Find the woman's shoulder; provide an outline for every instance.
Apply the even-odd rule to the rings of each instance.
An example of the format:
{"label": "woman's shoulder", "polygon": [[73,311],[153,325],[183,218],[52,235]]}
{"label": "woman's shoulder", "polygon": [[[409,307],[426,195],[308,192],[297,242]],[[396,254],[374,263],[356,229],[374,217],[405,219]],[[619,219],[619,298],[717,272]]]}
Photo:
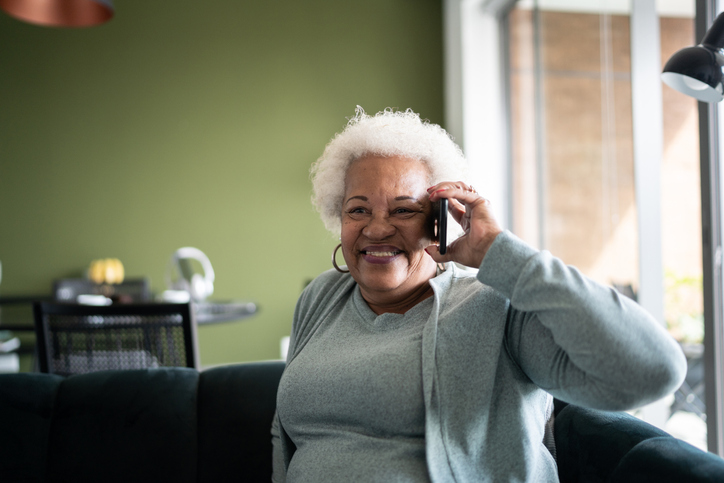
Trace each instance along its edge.
{"label": "woman's shoulder", "polygon": [[345,290],[355,283],[349,273],[341,273],[334,269],[330,269],[322,273],[308,283],[303,292],[301,299],[311,303],[337,292],[341,288]]}
{"label": "woman's shoulder", "polygon": [[501,302],[508,300],[492,287],[482,282],[478,279],[478,270],[465,267],[461,267],[454,264],[449,264],[446,270],[446,272],[436,278],[436,283],[440,286],[441,290],[449,298],[466,300],[471,303],[474,299],[480,302],[489,303],[494,300]]}
{"label": "woman's shoulder", "polygon": [[352,279],[349,273],[341,273],[334,269],[330,269],[324,272],[323,272],[308,283],[306,289],[315,291],[324,290],[341,283],[344,283]]}
{"label": "woman's shoulder", "polygon": [[343,303],[348,297],[355,285],[354,279],[347,273],[340,273],[335,270],[328,270],[315,278],[306,286],[298,300],[295,310],[293,330],[298,336],[311,328],[318,322],[324,318],[324,314],[331,310],[341,302]]}
{"label": "woman's shoulder", "polygon": [[439,321],[440,327],[455,327],[454,333],[463,338],[478,337],[482,329],[489,341],[498,340],[497,335],[502,338],[502,329],[505,324],[501,324],[500,320],[505,320],[510,306],[510,301],[502,294],[492,287],[480,282],[476,277],[478,271],[463,269],[456,267],[448,267],[446,277],[438,276],[434,282],[437,287],[437,292],[440,302],[440,312]]}

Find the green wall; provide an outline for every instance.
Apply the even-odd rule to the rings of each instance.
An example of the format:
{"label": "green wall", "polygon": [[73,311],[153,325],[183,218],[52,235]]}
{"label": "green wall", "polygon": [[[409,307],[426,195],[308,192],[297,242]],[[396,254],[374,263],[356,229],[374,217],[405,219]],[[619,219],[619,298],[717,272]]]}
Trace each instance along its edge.
{"label": "green wall", "polygon": [[83,30],[33,27],[0,13],[0,256],[3,272],[0,295],[49,293],[53,278],[80,276],[94,258],[117,257],[124,263],[128,277],[148,276],[155,292],[163,291],[166,263],[175,249],[192,245],[207,253],[216,271],[214,299],[250,299],[260,304],[261,313],[247,321],[199,328],[199,341],[202,366],[279,357],[279,339],[289,332],[295,302],[306,281],[328,268],[335,239],[327,233],[310,204],[309,167],[359,104],[372,113],[387,107],[412,108],[434,122],[442,123],[442,25],[440,0],[272,0],[262,1],[118,0],[116,17],[106,25]]}

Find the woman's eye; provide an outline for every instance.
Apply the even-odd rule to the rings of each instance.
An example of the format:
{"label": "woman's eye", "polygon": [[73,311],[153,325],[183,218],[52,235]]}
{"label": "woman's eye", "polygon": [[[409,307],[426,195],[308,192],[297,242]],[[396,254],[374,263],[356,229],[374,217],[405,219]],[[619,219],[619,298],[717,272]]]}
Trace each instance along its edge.
{"label": "woman's eye", "polygon": [[412,210],[407,208],[398,208],[393,211],[394,214],[402,214],[400,215],[412,214],[416,212]]}
{"label": "woman's eye", "polygon": [[353,208],[347,211],[347,213],[352,214],[362,214],[366,212],[367,211],[363,208],[359,207],[355,208]]}

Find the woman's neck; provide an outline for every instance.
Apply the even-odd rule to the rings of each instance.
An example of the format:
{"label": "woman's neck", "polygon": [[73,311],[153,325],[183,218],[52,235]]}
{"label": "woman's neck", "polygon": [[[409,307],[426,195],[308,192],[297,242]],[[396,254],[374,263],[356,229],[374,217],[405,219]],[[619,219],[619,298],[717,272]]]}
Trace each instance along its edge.
{"label": "woman's neck", "polygon": [[361,293],[363,298],[374,313],[378,315],[385,313],[392,313],[403,314],[419,303],[435,294],[428,280],[426,282],[408,293],[401,297],[397,294],[386,294],[368,293],[361,288]]}

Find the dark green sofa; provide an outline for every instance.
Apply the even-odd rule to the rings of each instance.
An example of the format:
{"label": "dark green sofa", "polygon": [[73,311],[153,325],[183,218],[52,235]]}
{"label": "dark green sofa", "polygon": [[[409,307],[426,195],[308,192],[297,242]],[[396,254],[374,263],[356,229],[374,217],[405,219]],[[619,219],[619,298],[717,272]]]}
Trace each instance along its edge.
{"label": "dark green sofa", "polygon": [[[285,364],[274,361],[225,366],[202,371],[180,368],[100,372],[63,378],[45,374],[28,373],[0,375],[0,481],[5,482],[242,482],[269,481],[271,472],[271,441],[269,429],[275,408],[276,388]],[[626,414],[602,412],[558,405],[555,432],[560,477],[562,482],[720,482],[724,481],[724,460],[688,445]]]}

